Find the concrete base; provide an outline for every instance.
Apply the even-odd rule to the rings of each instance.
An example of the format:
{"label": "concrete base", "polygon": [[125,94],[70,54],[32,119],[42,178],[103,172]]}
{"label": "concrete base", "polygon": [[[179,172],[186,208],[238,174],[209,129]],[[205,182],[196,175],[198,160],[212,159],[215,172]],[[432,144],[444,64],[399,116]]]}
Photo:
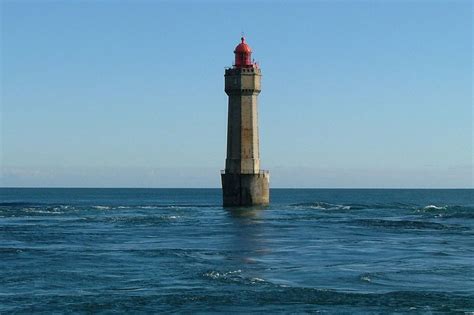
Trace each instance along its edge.
{"label": "concrete base", "polygon": [[223,206],[242,206],[265,205],[269,204],[269,172],[262,172],[258,174],[221,174],[223,193]]}

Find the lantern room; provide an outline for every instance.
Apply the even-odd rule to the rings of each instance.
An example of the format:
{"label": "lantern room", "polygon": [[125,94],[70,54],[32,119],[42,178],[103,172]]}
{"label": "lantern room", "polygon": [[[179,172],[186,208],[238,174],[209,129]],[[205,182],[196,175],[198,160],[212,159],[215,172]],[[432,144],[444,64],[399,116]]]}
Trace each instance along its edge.
{"label": "lantern room", "polygon": [[251,55],[252,51],[249,45],[245,42],[245,38],[241,36],[241,44],[237,45],[234,51],[235,56],[235,60],[234,67],[239,68],[250,68],[254,66],[251,59]]}

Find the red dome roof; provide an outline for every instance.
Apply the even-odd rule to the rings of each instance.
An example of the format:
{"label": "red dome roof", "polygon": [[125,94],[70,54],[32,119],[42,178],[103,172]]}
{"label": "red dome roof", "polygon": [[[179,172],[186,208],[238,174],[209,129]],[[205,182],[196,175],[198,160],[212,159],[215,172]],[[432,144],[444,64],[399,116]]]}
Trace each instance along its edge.
{"label": "red dome roof", "polygon": [[251,53],[252,51],[250,47],[250,46],[245,43],[245,38],[243,37],[241,37],[241,43],[237,45],[234,51],[234,53]]}

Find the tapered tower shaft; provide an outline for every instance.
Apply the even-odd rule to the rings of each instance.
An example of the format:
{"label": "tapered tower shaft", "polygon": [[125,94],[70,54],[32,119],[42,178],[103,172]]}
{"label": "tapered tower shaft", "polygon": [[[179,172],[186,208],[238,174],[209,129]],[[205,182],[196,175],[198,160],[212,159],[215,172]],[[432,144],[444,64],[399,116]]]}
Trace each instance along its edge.
{"label": "tapered tower shaft", "polygon": [[258,124],[257,97],[260,92],[260,81],[261,73],[260,69],[254,68],[237,68],[233,69],[227,69],[225,75],[225,90],[229,97],[228,104],[227,156],[225,169],[227,173],[236,173],[251,174],[258,173],[260,169],[259,142]]}

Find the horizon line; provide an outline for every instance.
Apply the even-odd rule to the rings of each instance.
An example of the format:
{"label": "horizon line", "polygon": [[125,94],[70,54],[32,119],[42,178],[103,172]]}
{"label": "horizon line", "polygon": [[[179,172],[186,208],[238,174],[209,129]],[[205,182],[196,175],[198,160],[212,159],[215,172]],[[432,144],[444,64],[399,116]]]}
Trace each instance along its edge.
{"label": "horizon line", "polygon": [[[434,188],[426,187],[274,187],[269,189],[302,189],[310,189],[317,190],[315,189],[326,190],[334,190],[338,189],[343,190],[354,190],[358,189],[363,190],[474,190],[474,187],[454,187],[446,188],[438,187]],[[39,186],[35,187],[31,186],[0,186],[0,189],[196,189],[217,189],[222,190],[222,187],[106,187],[102,187],[66,186]]]}

